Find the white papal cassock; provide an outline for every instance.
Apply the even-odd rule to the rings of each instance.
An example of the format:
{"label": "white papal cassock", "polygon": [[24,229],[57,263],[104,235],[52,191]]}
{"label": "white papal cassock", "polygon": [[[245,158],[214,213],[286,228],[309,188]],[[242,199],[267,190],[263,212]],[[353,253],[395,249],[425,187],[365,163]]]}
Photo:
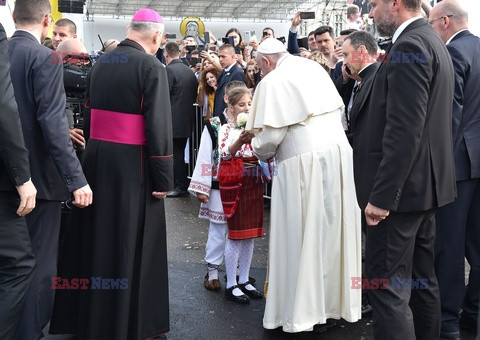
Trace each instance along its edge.
{"label": "white papal cassock", "polygon": [[297,332],[311,330],[314,325],[325,323],[327,318],[344,319],[353,323],[361,318],[361,290],[352,288],[352,277],[361,277],[361,233],[360,210],[357,203],[354,184],[352,150],[345,135],[341,121],[343,103],[327,73],[317,63],[303,58],[286,55],[279,60],[275,69],[262,79],[256,90],[246,129],[257,133],[251,144],[258,159],[266,160],[274,156],[277,164],[273,181],[271,211],[267,301],[263,322],[264,328],[271,329],[282,326],[285,332]]}

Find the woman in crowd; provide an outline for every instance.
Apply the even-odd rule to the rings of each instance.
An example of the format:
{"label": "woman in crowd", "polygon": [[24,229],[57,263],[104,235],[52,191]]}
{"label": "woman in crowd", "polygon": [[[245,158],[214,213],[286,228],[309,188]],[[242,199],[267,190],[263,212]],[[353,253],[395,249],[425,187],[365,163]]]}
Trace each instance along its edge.
{"label": "woman in crowd", "polygon": [[247,49],[247,45],[243,40],[243,39],[239,30],[235,28],[232,28],[227,31],[226,36],[227,37],[233,37],[234,41],[234,47],[239,48],[240,50],[240,54],[237,53],[238,57],[237,63],[244,69],[246,68],[246,64],[250,59],[250,52],[248,48]]}
{"label": "woman in crowd", "polygon": [[[219,173],[221,199],[228,226],[228,238],[225,250],[225,262],[227,278],[227,286],[225,292],[226,298],[238,303],[249,303],[251,298],[256,299],[264,296],[249,282],[249,274],[254,248],[254,238],[262,237],[264,233],[263,226],[263,192],[262,173],[258,160],[254,155],[250,144],[253,134],[245,131],[239,126],[243,123],[238,118],[240,114],[246,124],[246,114],[249,110],[252,96],[249,89],[238,87],[230,91],[228,95],[228,109],[233,115],[233,122],[223,125],[219,132],[219,139],[221,163]],[[238,283],[236,275],[238,263],[239,276]]]}
{"label": "woman in crowd", "polygon": [[245,70],[245,74],[247,81],[247,87],[251,89],[253,89],[255,86],[255,73],[257,73],[256,61],[254,58],[247,63],[247,66]]}
{"label": "woman in crowd", "polygon": [[213,66],[209,66],[202,71],[200,75],[198,91],[197,100],[197,104],[202,107],[202,113],[204,120],[208,120],[212,117],[214,104],[215,92],[217,88],[217,80],[219,73],[217,69]]}

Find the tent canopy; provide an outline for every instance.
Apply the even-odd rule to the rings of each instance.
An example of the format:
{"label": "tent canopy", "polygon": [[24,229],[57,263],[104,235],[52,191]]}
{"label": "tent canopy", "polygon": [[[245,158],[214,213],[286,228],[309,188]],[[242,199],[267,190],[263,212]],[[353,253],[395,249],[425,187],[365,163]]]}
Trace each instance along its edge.
{"label": "tent canopy", "polygon": [[146,7],[152,8],[160,13],[163,17],[182,18],[191,16],[206,19],[213,18],[230,19],[235,20],[239,19],[262,20],[290,20],[297,11],[306,11],[316,6],[323,7],[329,4],[342,7],[346,4],[346,0],[231,0],[125,0],[91,0],[87,2],[87,16],[92,15],[132,16],[139,9]]}

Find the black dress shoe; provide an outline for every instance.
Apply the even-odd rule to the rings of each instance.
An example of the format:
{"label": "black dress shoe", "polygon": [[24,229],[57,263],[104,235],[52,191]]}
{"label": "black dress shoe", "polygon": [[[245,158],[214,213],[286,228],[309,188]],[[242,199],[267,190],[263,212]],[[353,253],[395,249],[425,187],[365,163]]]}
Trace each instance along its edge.
{"label": "black dress shoe", "polygon": [[263,298],[264,294],[259,291],[255,289],[256,290],[249,290],[244,287],[250,283],[248,282],[247,282],[243,284],[238,284],[238,286],[242,292],[250,298],[255,299],[259,299]]}
{"label": "black dress shoe", "polygon": [[337,325],[337,321],[334,319],[327,319],[325,324],[317,324],[313,326],[313,333],[316,334],[321,334],[325,333],[328,329],[333,327]]}
{"label": "black dress shoe", "polygon": [[249,297],[244,294],[239,296],[235,296],[233,293],[233,291],[235,288],[239,288],[239,286],[233,286],[225,290],[225,297],[228,299],[237,303],[244,304],[249,304],[250,302]]}
{"label": "black dress shoe", "polygon": [[185,197],[189,196],[189,192],[185,190],[175,189],[174,190],[169,192],[167,195],[167,197],[173,198],[180,197]]}
{"label": "black dress shoe", "polygon": [[372,307],[371,305],[367,303],[367,304],[361,306],[361,312],[362,316],[366,316],[372,313]]}
{"label": "black dress shoe", "polygon": [[477,334],[477,320],[474,320],[470,315],[463,311],[460,315],[459,324],[460,329],[471,333],[475,335]]}

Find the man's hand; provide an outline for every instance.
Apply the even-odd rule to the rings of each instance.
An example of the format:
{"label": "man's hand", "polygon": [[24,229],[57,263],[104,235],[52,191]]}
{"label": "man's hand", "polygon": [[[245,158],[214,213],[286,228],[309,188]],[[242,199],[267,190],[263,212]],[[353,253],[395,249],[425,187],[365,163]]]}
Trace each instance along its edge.
{"label": "man's hand", "polygon": [[17,212],[18,216],[24,216],[31,212],[35,207],[36,200],[36,195],[37,191],[31,180],[21,185],[16,187],[18,193],[20,197],[20,203]]}
{"label": "man's hand", "polygon": [[199,201],[203,203],[208,203],[209,201],[209,197],[207,195],[199,193],[196,193],[196,196]]}
{"label": "man's hand", "polygon": [[169,192],[158,192],[154,191],[153,193],[152,191],[152,196],[156,197],[154,198],[161,200],[159,199],[164,199],[168,193]]}
{"label": "man's hand", "polygon": [[343,58],[343,48],[341,47],[336,47],[332,53],[331,57],[332,65],[335,66],[338,61]]}
{"label": "man's hand", "polygon": [[297,28],[301,23],[302,21],[301,16],[300,18],[302,12],[297,12],[292,20],[291,29],[293,30],[297,30]]}
{"label": "man's hand", "polygon": [[389,215],[389,211],[387,210],[382,209],[375,206],[370,203],[368,203],[365,209],[365,215],[367,224],[371,226],[375,226]]}
{"label": "man's hand", "polygon": [[236,54],[237,63],[241,66],[239,67],[243,67],[243,55],[241,54]]}
{"label": "man's hand", "polygon": [[74,128],[73,128],[69,130],[69,135],[73,143],[82,146],[86,145],[85,144],[84,134],[82,129]]}
{"label": "man's hand", "polygon": [[73,204],[78,207],[81,208],[87,207],[88,205],[92,204],[93,200],[93,193],[89,185],[87,183],[87,185],[74,191],[73,192],[74,199]]}
{"label": "man's hand", "polygon": [[341,70],[342,68],[342,77],[344,85],[347,82],[349,78],[356,80],[357,82],[361,82],[362,79],[357,75],[359,74],[349,74],[346,70],[346,64],[343,64]]}
{"label": "man's hand", "polygon": [[258,41],[254,40],[251,40],[249,44],[252,48],[253,51],[256,51],[257,50],[259,45]]}
{"label": "man's hand", "polygon": [[243,144],[240,145],[246,144],[250,144],[251,142],[251,141],[255,136],[253,133],[243,130],[239,137],[239,141]]}

